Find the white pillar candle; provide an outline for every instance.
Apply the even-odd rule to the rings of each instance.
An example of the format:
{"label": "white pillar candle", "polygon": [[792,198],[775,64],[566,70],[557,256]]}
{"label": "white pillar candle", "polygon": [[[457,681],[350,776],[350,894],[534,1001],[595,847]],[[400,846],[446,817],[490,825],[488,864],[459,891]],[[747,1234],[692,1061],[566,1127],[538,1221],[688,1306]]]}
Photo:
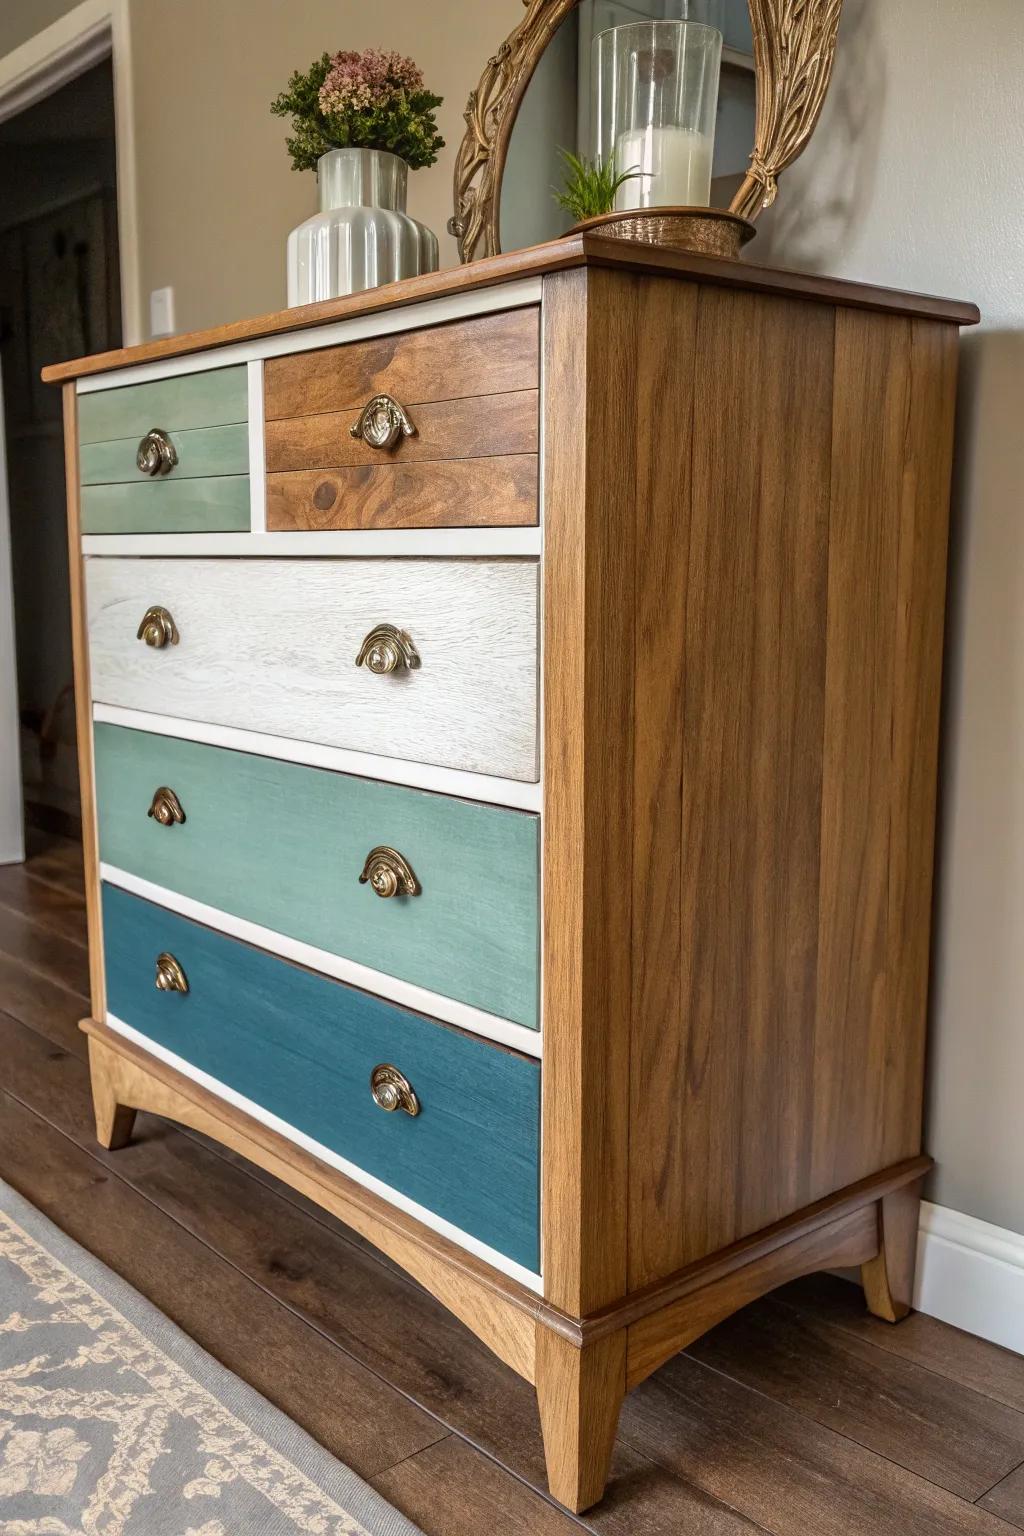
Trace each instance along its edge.
{"label": "white pillar candle", "polygon": [[617,138],[615,166],[618,174],[638,169],[643,173],[622,183],[616,194],[615,207],[619,211],[652,206],[708,206],[710,197],[713,144],[709,135],[675,126],[666,126],[625,131]]}

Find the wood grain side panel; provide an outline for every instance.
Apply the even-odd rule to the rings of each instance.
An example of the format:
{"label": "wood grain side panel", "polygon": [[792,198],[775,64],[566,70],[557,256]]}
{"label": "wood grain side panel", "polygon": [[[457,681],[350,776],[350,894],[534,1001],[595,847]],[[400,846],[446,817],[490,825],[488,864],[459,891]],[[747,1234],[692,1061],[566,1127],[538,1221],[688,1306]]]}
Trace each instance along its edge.
{"label": "wood grain side panel", "polygon": [[925,322],[841,312],[837,319],[833,473],[829,567],[829,622],[822,822],[818,1059],[822,1088],[815,1117],[813,1176],[815,1193],[849,1182],[920,1149],[924,1035],[930,934],[931,884],[956,345],[955,335]]}
{"label": "wood grain side panel", "polygon": [[634,804],[632,974],[630,1088],[629,1259],[628,1287],[632,1291],[675,1268],[679,1236],[663,1208],[665,1191],[682,1191],[687,1176],[680,1137],[665,1128],[676,1127],[681,1111],[679,1086],[683,1078],[680,983],[684,940],[681,922],[684,656],[690,540],[692,427],[698,288],[673,285],[663,280],[649,289],[645,353],[637,391],[640,420],[673,422],[671,431],[652,430],[637,439],[635,529],[638,557],[635,588],[633,796]]}
{"label": "wood grain side panel", "polygon": [[412,462],[270,474],[267,478],[267,526],[269,531],[318,531],[339,529],[537,525],[538,517],[538,460],[535,453],[508,457],[453,459],[431,463]]}
{"label": "wood grain side panel", "polygon": [[93,765],[92,706],[84,566],[81,550],[81,515],[79,481],[79,442],[78,399],[74,383],[63,385],[63,413],[73,668],[87,920],[91,1001],[94,1019],[104,1019],[106,1007],[97,821]]}
{"label": "wood grain side panel", "polygon": [[336,411],[356,411],[374,395],[385,392],[397,398],[407,409],[425,402],[536,389],[539,381],[539,310],[523,308],[315,351],[268,359],[265,365],[265,413],[268,420]]}
{"label": "wood grain side panel", "polygon": [[683,739],[680,1048],[675,1078],[660,1084],[648,1132],[651,1157],[660,1142],[673,1148],[665,1167],[685,1174],[673,1182],[655,1176],[648,1184],[648,1208],[633,1220],[664,1227],[657,1263],[676,1268],[780,1218],[808,1202],[808,1130],[815,1090],[813,1060],[825,630],[825,592],[834,320],[830,310],[704,288],[698,314]]}
{"label": "wood grain side panel", "polygon": [[604,272],[560,274],[545,283],[545,441],[546,445],[544,942],[545,1062],[543,1077],[543,1244],[546,1297],[577,1317],[613,1301],[625,1287],[632,802],[632,727],[634,532],[637,355],[642,340],[640,288],[636,279]]}
{"label": "wood grain side panel", "polygon": [[400,438],[392,450],[382,451],[351,435],[351,428],[358,415],[354,412],[331,412],[272,420],[266,423],[266,465],[268,473],[297,470],[402,463],[536,453],[538,449],[539,407],[537,390],[519,390],[504,394],[437,401],[418,405],[410,416],[416,432]]}

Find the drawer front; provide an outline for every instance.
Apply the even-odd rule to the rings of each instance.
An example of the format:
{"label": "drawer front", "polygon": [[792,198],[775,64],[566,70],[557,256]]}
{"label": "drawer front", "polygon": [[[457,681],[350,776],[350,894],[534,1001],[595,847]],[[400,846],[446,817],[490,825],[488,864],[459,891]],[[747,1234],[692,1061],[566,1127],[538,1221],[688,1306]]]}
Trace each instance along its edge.
{"label": "drawer front", "polygon": [[[270,530],[527,525],[538,521],[539,313],[532,308],[266,362],[266,415],[267,521]],[[383,443],[361,428],[362,407],[382,392],[392,397],[393,432]]]}
{"label": "drawer front", "polygon": [[331,412],[358,412],[371,397],[386,392],[407,407],[430,402],[537,389],[539,381],[539,310],[527,308],[266,360],[264,372],[265,413],[268,421]]}
{"label": "drawer front", "polygon": [[[87,563],[89,649],[94,701],[364,752],[529,781],[537,779],[538,700],[537,633],[538,572],[530,560],[178,560],[92,558]],[[409,635],[420,664],[382,676],[355,662],[368,635],[384,623]],[[156,650],[136,638],[140,622],[151,605],[169,611],[179,639]]]}
{"label": "drawer front", "polygon": [[[78,397],[79,421],[82,531],[87,534],[242,531],[250,527],[247,370],[242,366],[91,393]],[[151,475],[139,469],[136,459],[143,438],[157,429],[174,452],[170,469]]]}
{"label": "drawer front", "polygon": [[[108,1006],[116,1017],[415,1202],[534,1272],[538,1270],[539,1138],[539,1065],[258,951],[107,885],[103,900]],[[370,1075],[378,1064],[392,1064],[409,1080],[421,1106],[417,1116],[381,1110],[370,1093]],[[161,953],[173,954],[187,980],[187,994],[155,987],[156,960]]]}
{"label": "drawer front", "polygon": [[80,451],[80,477],[84,486],[126,482],[150,490],[158,490],[181,480],[205,476],[248,475],[248,428],[245,422],[228,426],[194,429],[167,435],[174,448],[177,461],[168,474],[150,477],[136,462],[141,439],[134,437],[83,444]]}
{"label": "drawer front", "polygon": [[149,430],[157,428],[172,434],[194,429],[209,428],[246,422],[248,418],[247,366],[241,365],[140,384],[80,394],[78,399],[79,445],[133,439],[137,443]]}
{"label": "drawer front", "polygon": [[249,475],[224,475],[219,477],[175,480],[172,476],[148,483],[88,485],[82,487],[80,500],[82,533],[87,534],[215,532],[220,531],[249,531],[251,501]]}
{"label": "drawer front", "polygon": [[[532,815],[101,723],[95,729],[96,786],[101,859],[123,870],[253,923],[535,1029],[538,1012],[538,820]],[[420,893],[381,898],[359,878],[371,849],[392,847],[406,859],[416,878]],[[165,824],[149,813],[158,787],[171,788],[186,819]]]}

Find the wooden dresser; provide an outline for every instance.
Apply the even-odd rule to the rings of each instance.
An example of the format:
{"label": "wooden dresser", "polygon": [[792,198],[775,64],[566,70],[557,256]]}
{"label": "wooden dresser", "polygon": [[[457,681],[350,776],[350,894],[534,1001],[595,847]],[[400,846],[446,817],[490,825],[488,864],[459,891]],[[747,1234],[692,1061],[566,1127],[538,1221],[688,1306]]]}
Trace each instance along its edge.
{"label": "wooden dresser", "polygon": [[48,369],[64,387],[75,651],[92,969],[91,1065],[99,1140],[121,1146],[140,1107],[202,1130],[302,1191],[395,1259],[537,1389],[552,1493],[575,1511],[601,1498],[623,1394],[716,1321],[785,1280],[819,1268],[860,1264],[870,1310],[895,1321],[910,1303],[922,1156],[921,1124],[948,507],[959,325],[978,319],[974,307],[588,238],[567,241],[339,301]]}

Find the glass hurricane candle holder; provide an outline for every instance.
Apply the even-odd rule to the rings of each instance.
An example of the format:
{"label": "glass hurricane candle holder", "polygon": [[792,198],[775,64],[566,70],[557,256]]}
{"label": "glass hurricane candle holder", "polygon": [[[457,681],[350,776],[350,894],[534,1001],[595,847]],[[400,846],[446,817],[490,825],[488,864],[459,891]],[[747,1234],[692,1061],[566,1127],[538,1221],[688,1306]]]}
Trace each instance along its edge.
{"label": "glass hurricane candle holder", "polygon": [[597,36],[593,48],[594,153],[606,164],[614,157],[616,172],[629,174],[616,193],[615,210],[622,211],[660,207],[709,206],[723,34],[717,28],[693,20],[639,22],[608,29]]}

